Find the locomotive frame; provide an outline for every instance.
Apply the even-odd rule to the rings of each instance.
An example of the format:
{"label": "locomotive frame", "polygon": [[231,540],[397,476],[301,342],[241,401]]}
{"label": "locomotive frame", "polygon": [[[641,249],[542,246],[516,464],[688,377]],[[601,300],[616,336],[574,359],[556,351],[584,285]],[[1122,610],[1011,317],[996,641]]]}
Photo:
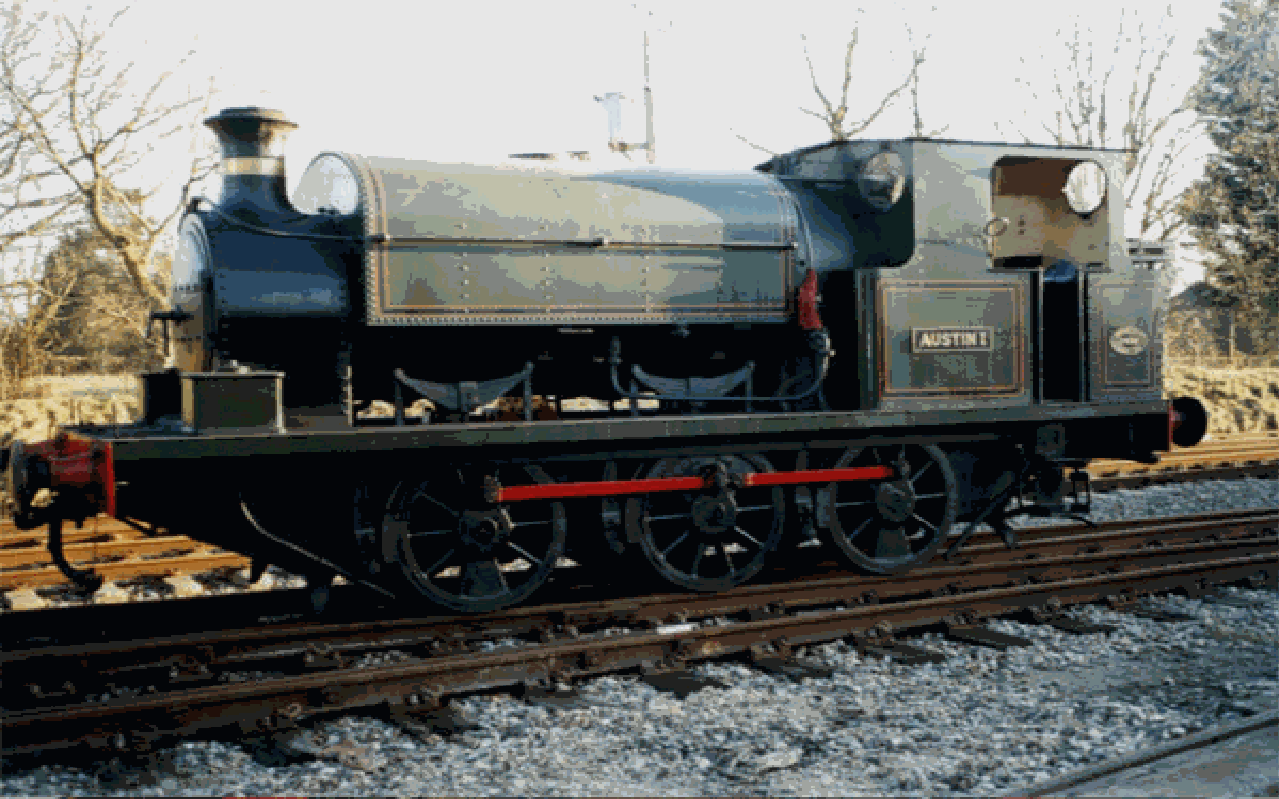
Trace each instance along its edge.
{"label": "locomotive frame", "polygon": [[[314,211],[300,214],[283,195],[283,162],[270,153],[293,123],[262,109],[228,109],[207,121],[223,141],[225,186],[220,204],[193,203],[182,225],[189,271],[175,277],[174,310],[153,315],[176,340],[177,367],[143,377],[144,417],[132,425],[68,427],[54,441],[11,447],[7,472],[20,526],[48,524],[54,561],[86,589],[96,584],[61,555],[60,526],[103,511],[144,529],[186,534],[307,575],[319,591],[336,574],[398,600],[421,596],[458,612],[484,611],[524,601],[551,577],[563,554],[623,578],[646,574],[687,590],[718,591],[740,584],[803,541],[826,538],[856,566],[876,573],[904,572],[943,552],[953,523],[968,523],[948,557],[985,521],[1016,545],[1006,519],[1014,513],[1071,514],[1087,509],[1086,461],[1100,457],[1142,459],[1203,437],[1207,417],[1195,401],[1162,399],[1159,356],[1165,276],[1133,265],[1122,237],[1121,160],[1115,151],[934,140],[835,142],[773,158],[751,178],[662,175],[549,176],[535,171],[462,169],[325,154],[302,179]],[[545,307],[520,287],[542,272],[598,276],[592,302]],[[468,308],[471,268],[506,276],[506,315]],[[621,384],[622,340],[667,370],[718,369],[719,377],[656,377],[632,362],[630,387]],[[381,386],[394,391],[397,415],[383,424],[363,423],[356,411]],[[566,413],[560,400],[586,389],[607,396],[606,411]],[[438,413],[409,424],[401,391],[431,399]],[[419,296],[418,306],[382,302],[388,274]],[[441,314],[480,332],[462,341],[426,317]],[[587,197],[557,215],[543,204],[561,193]],[[638,303],[645,313],[608,313],[606,303]],[[535,412],[533,384],[556,399]],[[529,196],[546,222],[520,215]],[[521,394],[500,413],[492,403],[518,389]],[[487,352],[500,354],[486,370],[471,364]],[[740,287],[754,285],[757,301],[739,302]],[[466,175],[486,189],[468,200]],[[52,502],[37,508],[40,489],[50,489]]]}

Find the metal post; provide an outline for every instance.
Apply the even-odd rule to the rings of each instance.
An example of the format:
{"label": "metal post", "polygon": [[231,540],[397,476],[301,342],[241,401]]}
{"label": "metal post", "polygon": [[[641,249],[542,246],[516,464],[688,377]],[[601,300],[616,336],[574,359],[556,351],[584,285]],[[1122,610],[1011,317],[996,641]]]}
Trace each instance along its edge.
{"label": "metal post", "polygon": [[[533,421],[533,397],[531,385],[531,372],[523,382],[523,413],[525,421]],[[532,365],[526,363],[526,368]]]}
{"label": "metal post", "polygon": [[644,32],[644,68],[645,84],[644,91],[646,114],[646,137],[647,161],[651,164],[655,163],[655,146],[653,101],[650,83],[648,48],[649,42],[648,31]]}
{"label": "metal post", "polygon": [[1227,350],[1230,368],[1235,368],[1236,350],[1236,309],[1228,308],[1229,320]]}

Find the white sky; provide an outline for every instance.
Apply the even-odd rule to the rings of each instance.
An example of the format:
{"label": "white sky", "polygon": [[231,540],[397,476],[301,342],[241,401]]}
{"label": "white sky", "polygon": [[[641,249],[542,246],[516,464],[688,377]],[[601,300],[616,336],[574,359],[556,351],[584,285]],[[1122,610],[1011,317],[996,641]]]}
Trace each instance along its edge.
{"label": "white sky", "polygon": [[[129,6],[104,43],[121,67],[132,61],[137,92],[194,50],[169,81],[172,95],[205,90],[211,77],[218,92],[211,109],[254,104],[283,110],[299,126],[285,148],[291,189],[313,155],[325,150],[447,161],[493,162],[515,152],[591,150],[598,162],[607,142],[606,113],[592,97],[618,90],[637,100],[624,111],[627,141],[643,141],[641,36],[648,28],[659,164],[686,168],[745,170],[768,157],[737,139],[736,133],[779,153],[830,138],[823,124],[798,108],[819,109],[804,60],[803,34],[826,96],[836,98],[842,81],[844,49],[852,29],[859,28],[850,118],[865,116],[906,73],[911,49],[905,25],[912,25],[916,48],[930,35],[920,83],[924,125],[954,139],[1015,140],[1018,127],[1040,142],[1048,140],[1037,123],[1052,117],[1053,105],[1037,103],[1017,78],[1051,88],[1047,59],[1058,60],[1063,52],[1058,31],[1093,25],[1098,55],[1108,57],[1123,8],[1114,2],[1027,3],[1023,0],[901,1],[896,5],[808,0],[773,2],[649,1],[444,2],[224,0],[209,5],[168,0],[93,3],[86,13],[105,24],[118,9]],[[1201,0],[1173,6],[1176,55],[1166,69],[1165,84],[1179,98],[1199,74],[1195,44],[1217,22],[1218,2]],[[911,133],[908,96],[863,135],[893,138]],[[1128,25],[1158,26],[1168,4],[1136,1],[1126,5]],[[31,0],[29,7],[79,18],[86,6],[82,0]],[[149,186],[182,167],[186,145],[154,164]]]}

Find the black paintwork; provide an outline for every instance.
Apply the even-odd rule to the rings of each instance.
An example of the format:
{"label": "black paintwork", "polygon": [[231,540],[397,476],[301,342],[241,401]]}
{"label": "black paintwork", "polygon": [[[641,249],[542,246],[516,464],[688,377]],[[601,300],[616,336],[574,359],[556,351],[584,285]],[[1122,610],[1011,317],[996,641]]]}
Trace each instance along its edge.
{"label": "black paintwork", "polygon": [[[301,213],[284,196],[283,168],[273,153],[291,122],[261,109],[229,109],[208,122],[220,135],[228,163],[221,203],[196,203],[185,217],[174,296],[178,370],[146,376],[145,418],[132,426],[74,428],[112,445],[120,516],[144,520],[305,572],[334,573],[333,564],[370,576],[397,560],[383,549],[388,501],[400,485],[428,485],[441,468],[457,474],[459,509],[486,508],[481,480],[505,464],[534,465],[554,482],[626,479],[651,473],[659,459],[757,455],[778,470],[832,467],[850,447],[888,459],[904,444],[937,445],[951,463],[960,520],[999,516],[1018,474],[1040,488],[1045,506],[1060,503],[1042,487],[1093,457],[1143,458],[1168,447],[1168,403],[1160,394],[1161,274],[1135,269],[1122,246],[1122,202],[1113,199],[1083,216],[1068,209],[1062,191],[1075,164],[1100,160],[1114,171],[1122,159],[1110,151],[921,140],[833,143],[776,157],[742,187],[768,185],[778,196],[783,240],[742,238],[781,266],[767,313],[743,323],[734,289],[683,319],[643,312],[630,319],[575,317],[572,304],[555,310],[572,324],[538,316],[466,319],[466,327],[433,326],[428,314],[390,319],[378,309],[377,277],[396,274],[432,295],[466,297],[483,269],[508,263],[467,254],[544,249],[545,273],[576,262],[575,287],[620,280],[624,259],[655,245],[622,203],[605,208],[610,193],[636,186],[662,194],[664,175],[616,176],[608,188],[557,205],[567,183],[545,185],[546,202],[508,218],[493,210],[529,193],[506,195],[502,169],[457,170],[441,178],[424,162],[380,161],[359,175],[359,204],[342,212]],[[439,408],[427,424],[360,423],[355,404],[428,382],[462,393],[533,366],[526,395],[617,399],[611,372],[677,378],[648,385],[683,385],[744,370],[749,361],[754,397],[804,395],[804,403],[664,403],[660,415],[568,414],[557,420],[456,422]],[[377,232],[368,208],[386,205],[385,184],[403,178],[450,201],[417,209],[420,229]],[[690,248],[732,249],[715,238],[723,224],[711,204],[666,206],[664,237]],[[569,550],[603,525],[618,545],[622,500],[568,500]],[[905,189],[885,207],[879,195],[858,196],[869,160],[886,151],[899,161]],[[577,226],[590,212],[612,220],[636,241],[598,236],[538,244],[538,237]],[[819,277],[822,332],[800,329],[793,293],[811,269]],[[389,272],[370,266],[393,245],[422,254]],[[814,370],[813,335],[834,344],[829,369]],[[216,410],[217,397],[252,397],[256,411]],[[327,560],[306,560],[262,531],[288,539]],[[683,203],[699,193],[688,178],[673,195]],[[518,283],[528,262],[501,275]]]}

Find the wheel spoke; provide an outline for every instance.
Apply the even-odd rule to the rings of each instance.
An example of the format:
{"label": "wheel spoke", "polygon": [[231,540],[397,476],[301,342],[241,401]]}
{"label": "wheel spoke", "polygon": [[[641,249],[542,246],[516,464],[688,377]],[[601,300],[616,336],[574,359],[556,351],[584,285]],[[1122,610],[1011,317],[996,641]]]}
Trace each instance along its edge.
{"label": "wheel spoke", "polygon": [[704,546],[698,545],[696,549],[696,553],[689,573],[694,576],[699,576],[699,567],[704,554]]}
{"label": "wheel spoke", "polygon": [[937,532],[937,527],[928,521],[917,514],[912,513],[912,517],[918,521],[926,526],[935,533]]}
{"label": "wheel spoke", "polygon": [[455,518],[459,518],[461,514],[449,507],[439,500],[430,495],[420,491],[414,495],[413,500],[421,498],[437,506],[447,512]]}
{"label": "wheel spoke", "polygon": [[931,461],[930,461],[914,475],[910,478],[909,482],[913,486],[918,479],[935,464]]}
{"label": "wheel spoke", "polygon": [[688,537],[688,531],[679,536],[676,540],[662,551],[663,558],[668,557],[669,553],[680,543]]}
{"label": "wheel spoke", "polygon": [[766,505],[742,506],[737,507],[737,513],[757,511],[767,511],[771,512],[775,510],[774,506],[770,504]]}
{"label": "wheel spoke", "polygon": [[509,591],[509,587],[495,560],[489,560],[467,563],[463,571],[462,577],[461,594],[468,596],[488,596]]}
{"label": "wheel spoke", "polygon": [[691,513],[685,513],[681,514],[653,515],[648,516],[649,521],[660,521],[682,519],[691,519]]}
{"label": "wheel spoke", "polygon": [[876,503],[872,500],[868,501],[859,501],[839,503],[835,503],[835,507],[839,508],[842,507],[857,506],[872,505]]}
{"label": "wheel spoke", "polygon": [[520,546],[510,541],[506,541],[507,545],[519,553],[524,558],[539,565],[539,566],[543,565],[543,561],[530,554]]}
{"label": "wheel spoke", "polygon": [[747,539],[753,543],[758,547],[763,548],[763,544],[744,530],[739,526],[736,526],[732,529],[741,536]]}
{"label": "wheel spoke", "polygon": [[945,498],[948,495],[943,492],[942,493],[922,494],[916,494],[916,500]]}
{"label": "wheel spoke", "polygon": [[425,573],[428,577],[435,574],[444,563],[455,554],[455,549],[450,549],[445,555],[438,560],[429,568],[425,570]]}
{"label": "wheel spoke", "polygon": [[548,519],[546,520],[528,521],[518,522],[512,521],[512,527],[520,527],[543,526],[554,524],[553,520]]}
{"label": "wheel spoke", "polygon": [[442,530],[438,530],[419,532],[411,532],[407,534],[408,538],[431,536],[451,534],[456,532],[456,530],[450,529],[444,529]]}

